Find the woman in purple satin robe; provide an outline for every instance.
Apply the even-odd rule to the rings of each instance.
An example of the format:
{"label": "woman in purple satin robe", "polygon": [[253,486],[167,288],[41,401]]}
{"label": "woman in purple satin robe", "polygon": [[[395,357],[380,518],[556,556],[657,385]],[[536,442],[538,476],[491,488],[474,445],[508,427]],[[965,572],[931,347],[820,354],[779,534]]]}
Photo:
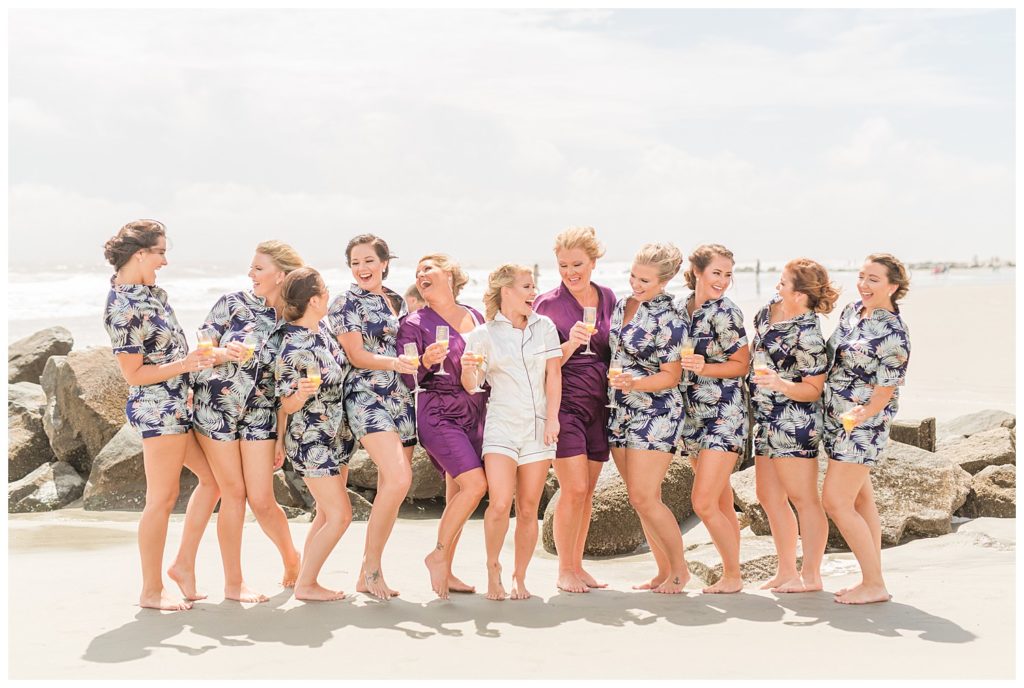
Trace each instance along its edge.
{"label": "woman in purple satin robe", "polygon": [[[554,466],[559,483],[560,495],[554,511],[554,538],[559,560],[557,588],[570,592],[589,592],[590,588],[607,587],[584,570],[582,560],[590,522],[593,495],[598,476],[609,456],[607,425],[608,415],[607,373],[610,359],[609,328],[617,297],[611,289],[592,283],[591,275],[604,250],[592,227],[569,227],[555,238],[555,252],[562,281],[558,287],[538,297],[534,303],[535,312],[549,317],[557,328],[562,350],[562,394],[559,412],[560,431]],[[595,332],[591,334],[584,322],[585,307],[596,308]]]}
{"label": "woman in purple satin robe", "polygon": [[[451,571],[452,557],[463,527],[486,492],[487,486],[481,455],[486,394],[468,394],[461,385],[462,357],[466,348],[463,336],[485,321],[479,312],[456,301],[458,294],[469,278],[449,256],[432,253],[420,259],[415,273],[416,285],[426,305],[403,319],[397,334],[397,351],[403,352],[407,344],[414,343],[420,360],[416,375],[402,375],[407,388],[419,387],[416,405],[417,430],[420,443],[446,478],[446,506],[439,525],[436,548],[425,558],[433,590],[444,600],[450,592],[475,592],[475,588],[455,577]],[[447,347],[435,340],[438,325],[449,329]]]}

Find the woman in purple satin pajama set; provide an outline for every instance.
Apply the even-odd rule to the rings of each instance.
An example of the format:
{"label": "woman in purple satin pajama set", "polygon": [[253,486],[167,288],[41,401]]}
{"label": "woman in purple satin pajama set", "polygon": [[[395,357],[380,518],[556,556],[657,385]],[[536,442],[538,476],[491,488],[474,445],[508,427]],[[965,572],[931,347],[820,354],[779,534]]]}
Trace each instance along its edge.
{"label": "woman in purple satin pajama set", "polygon": [[[591,283],[591,274],[604,251],[592,227],[571,227],[556,236],[555,252],[562,281],[558,287],[538,297],[534,303],[535,312],[550,318],[556,326],[562,350],[562,393],[559,414],[560,429],[554,465],[560,488],[560,495],[554,513],[554,537],[559,559],[558,588],[570,592],[586,592],[592,587],[605,587],[583,569],[582,558],[589,527],[593,494],[598,476],[609,456],[607,372],[610,360],[609,331],[616,298],[611,289]],[[596,308],[596,331],[590,335],[584,325],[584,307]]]}
{"label": "woman in purple satin pajama set", "polygon": [[[444,600],[450,592],[475,592],[474,588],[455,577],[451,571],[452,557],[462,528],[486,492],[487,486],[481,455],[487,394],[469,394],[461,385],[462,361],[466,346],[463,336],[484,322],[482,315],[474,309],[456,302],[456,297],[469,278],[452,259],[442,253],[421,257],[416,270],[416,285],[427,305],[403,318],[396,337],[397,350],[402,353],[407,344],[414,343],[420,359],[416,375],[402,374],[403,381],[409,389],[420,388],[416,393],[416,419],[419,442],[446,479],[446,506],[439,526],[436,546],[425,559],[434,591]],[[436,333],[439,326],[447,327],[449,332],[447,346],[437,343]]]}

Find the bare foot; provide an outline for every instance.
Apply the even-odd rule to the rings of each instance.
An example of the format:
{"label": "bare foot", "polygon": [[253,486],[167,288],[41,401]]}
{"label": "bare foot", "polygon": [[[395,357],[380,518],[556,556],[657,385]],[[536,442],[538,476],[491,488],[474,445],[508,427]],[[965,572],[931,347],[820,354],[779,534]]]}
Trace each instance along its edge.
{"label": "bare foot", "polygon": [[249,589],[244,582],[237,586],[225,586],[225,598],[245,603],[256,603],[268,601],[268,597],[250,589]]}
{"label": "bare foot", "polygon": [[310,585],[295,585],[294,593],[295,599],[306,601],[335,601],[344,599],[345,595],[343,591],[337,591],[329,590],[321,586],[317,583]]}
{"label": "bare foot", "polygon": [[633,590],[651,590],[658,587],[660,585],[668,578],[667,574],[663,576],[659,573],[649,581],[631,586]]}
{"label": "bare foot", "polygon": [[690,575],[687,569],[685,573],[673,575],[665,580],[658,586],[652,589],[653,593],[668,594],[679,594],[684,592],[684,587],[690,579]]}
{"label": "bare foot", "polygon": [[144,594],[140,596],[139,606],[145,608],[149,608],[170,611],[179,611],[192,609],[193,605],[191,601],[187,600],[178,600],[172,597],[168,596],[165,590],[161,589],[162,590],[158,593],[148,595]]}
{"label": "bare foot", "polygon": [[464,582],[449,571],[448,576],[448,587],[450,592],[455,593],[464,593],[471,594],[476,592],[475,586],[473,586]]}
{"label": "bare foot", "polygon": [[703,588],[703,593],[710,594],[727,594],[736,593],[742,590],[743,586],[742,578],[738,577],[722,577],[717,582],[710,586]]}
{"label": "bare foot", "polygon": [[356,588],[357,592],[367,593],[382,600],[388,600],[392,597],[397,595],[398,593],[389,588],[385,582],[379,566],[373,568],[367,573],[360,572],[359,581]]}
{"label": "bare foot", "polygon": [[572,572],[560,572],[557,579],[556,585],[559,590],[572,593],[585,593],[589,592],[589,587]]}
{"label": "bare foot", "polygon": [[587,572],[581,567],[574,572],[581,581],[590,588],[604,588],[609,587],[607,583],[597,581]]}
{"label": "bare foot", "polygon": [[298,550],[293,550],[292,556],[285,559],[284,564],[284,571],[281,585],[286,588],[294,587],[301,565],[301,559]]}
{"label": "bare foot", "polygon": [[501,580],[501,568],[500,564],[496,564],[488,569],[488,591],[485,597],[490,600],[504,600],[508,597]]}
{"label": "bare foot", "polygon": [[197,593],[196,589],[194,569],[186,569],[173,564],[167,571],[168,576],[177,584],[185,599],[191,601],[206,599],[207,595]]}
{"label": "bare foot", "polygon": [[435,549],[423,559],[428,570],[432,589],[440,599],[448,599],[449,595],[449,588],[447,558],[443,551],[439,549]]}
{"label": "bare foot", "polygon": [[525,586],[525,579],[513,576],[513,583],[510,598],[514,600],[530,599],[531,594]]}
{"label": "bare foot", "polygon": [[793,572],[785,574],[781,572],[777,573],[774,577],[760,586],[760,589],[764,590],[768,590],[776,588],[794,579],[798,578],[798,574],[794,571]]}
{"label": "bare foot", "polygon": [[820,574],[815,575],[805,574],[801,574],[801,578],[803,582],[804,592],[812,592],[821,591],[823,588],[823,583]]}
{"label": "bare foot", "polygon": [[892,595],[888,593],[885,587],[881,585],[873,586],[867,586],[862,584],[840,596],[837,596],[834,601],[843,604],[867,604],[872,603],[887,602],[892,599]]}
{"label": "bare foot", "polygon": [[[770,591],[777,593],[796,593],[807,592],[803,580],[798,576],[791,579],[783,581],[777,585],[772,587]],[[761,589],[765,589],[765,586],[761,586]]]}

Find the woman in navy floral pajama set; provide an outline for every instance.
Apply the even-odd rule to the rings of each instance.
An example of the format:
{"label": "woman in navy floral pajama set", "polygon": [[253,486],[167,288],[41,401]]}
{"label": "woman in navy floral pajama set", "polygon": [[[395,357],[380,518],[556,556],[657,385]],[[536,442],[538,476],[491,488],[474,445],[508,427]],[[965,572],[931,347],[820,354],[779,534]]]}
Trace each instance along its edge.
{"label": "woman in navy floral pajama set", "polygon": [[[817,313],[830,313],[838,296],[823,266],[807,258],[798,258],[785,265],[777,289],[779,294],[754,317],[755,332],[751,347],[754,365],[749,377],[754,418],[754,442],[757,494],[768,518],[778,555],[778,573],[761,587],[782,593],[810,592],[822,589],[820,569],[828,534],[828,525],[818,492],[818,452],[823,423],[821,397],[827,366],[827,355]],[[798,525],[803,554],[801,570],[797,571],[796,556]],[[767,368],[759,367],[758,357],[764,357]],[[799,524],[789,503],[795,506],[799,515]]]}
{"label": "woman in navy floral pajama set", "polygon": [[[145,506],[139,522],[138,536],[143,582],[139,606],[167,610],[191,609],[192,601],[205,598],[195,588],[195,560],[199,542],[219,497],[218,487],[205,457],[193,435],[188,405],[189,375],[210,364],[199,352],[189,353],[187,342],[164,290],[155,286],[156,272],[166,264],[166,232],[162,223],[152,220],[137,220],[127,224],[104,245],[105,257],[115,269],[104,313],[104,323],[111,340],[113,353],[130,390],[125,410],[129,424],[141,433],[147,486]],[[200,480],[188,503],[181,546],[167,574],[179,585],[185,600],[176,600],[165,592],[161,571],[168,521],[178,497],[180,475],[183,464]]]}
{"label": "woman in navy floral pajama set", "polygon": [[[862,572],[862,584],[837,592],[835,601],[846,604],[884,602],[890,600],[881,572],[881,530],[869,474],[887,443],[891,424],[898,410],[899,386],[904,384],[910,353],[909,332],[896,304],[909,290],[909,279],[905,266],[891,254],[879,253],[868,256],[859,273],[857,287],[861,300],[850,304],[843,310],[837,327],[827,344],[830,365],[824,391],[824,447],[830,459],[822,493],[823,505],[856,557]],[[844,415],[851,427],[848,432],[843,425]]]}

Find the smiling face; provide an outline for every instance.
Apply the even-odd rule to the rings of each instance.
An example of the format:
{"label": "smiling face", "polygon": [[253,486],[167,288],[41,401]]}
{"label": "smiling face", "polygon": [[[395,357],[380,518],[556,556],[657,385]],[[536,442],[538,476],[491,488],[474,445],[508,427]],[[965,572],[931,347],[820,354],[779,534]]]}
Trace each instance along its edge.
{"label": "smiling face", "polygon": [[867,260],[863,265],[858,275],[857,288],[865,308],[869,310],[876,308],[884,308],[889,310],[893,308],[891,298],[897,287],[888,280],[888,269],[884,265]]}
{"label": "smiling face", "polygon": [[248,276],[252,280],[253,292],[256,296],[268,299],[276,295],[285,276],[284,271],[280,270],[271,258],[265,254],[257,252],[253,256]]}
{"label": "smiling face", "polygon": [[424,300],[428,303],[433,303],[441,299],[453,299],[452,284],[452,279],[449,274],[436,265],[433,260],[428,259],[420,262],[417,267],[415,275],[416,286]]}
{"label": "smiling face", "polygon": [[703,271],[696,274],[697,279],[696,292],[699,300],[716,299],[721,298],[730,285],[732,277],[734,264],[732,260],[723,256],[715,255]]}
{"label": "smiling face", "polygon": [[629,281],[633,298],[641,302],[648,301],[662,292],[667,283],[659,280],[658,270],[656,266],[638,263],[634,263],[631,269]]}
{"label": "smiling face", "polygon": [[571,293],[576,294],[583,292],[590,286],[591,274],[597,263],[581,248],[565,248],[557,251],[556,256],[560,276],[564,285]]}
{"label": "smiling face", "polygon": [[508,318],[514,315],[526,317],[532,312],[532,304],[536,297],[537,293],[532,273],[528,272],[518,273],[511,287],[501,287],[501,309]]}
{"label": "smiling face", "polygon": [[349,264],[354,279],[357,285],[367,291],[379,291],[382,285],[383,274],[387,261],[381,261],[371,244],[367,243],[352,247],[349,258]]}
{"label": "smiling face", "polygon": [[784,304],[791,308],[807,308],[807,295],[794,289],[794,277],[791,271],[784,270],[777,285],[776,289]]}
{"label": "smiling face", "polygon": [[147,285],[154,285],[156,282],[156,271],[168,264],[166,257],[167,246],[165,237],[159,236],[155,244],[149,248],[141,249],[133,256],[132,260],[138,261],[138,267],[140,271],[141,283]]}

